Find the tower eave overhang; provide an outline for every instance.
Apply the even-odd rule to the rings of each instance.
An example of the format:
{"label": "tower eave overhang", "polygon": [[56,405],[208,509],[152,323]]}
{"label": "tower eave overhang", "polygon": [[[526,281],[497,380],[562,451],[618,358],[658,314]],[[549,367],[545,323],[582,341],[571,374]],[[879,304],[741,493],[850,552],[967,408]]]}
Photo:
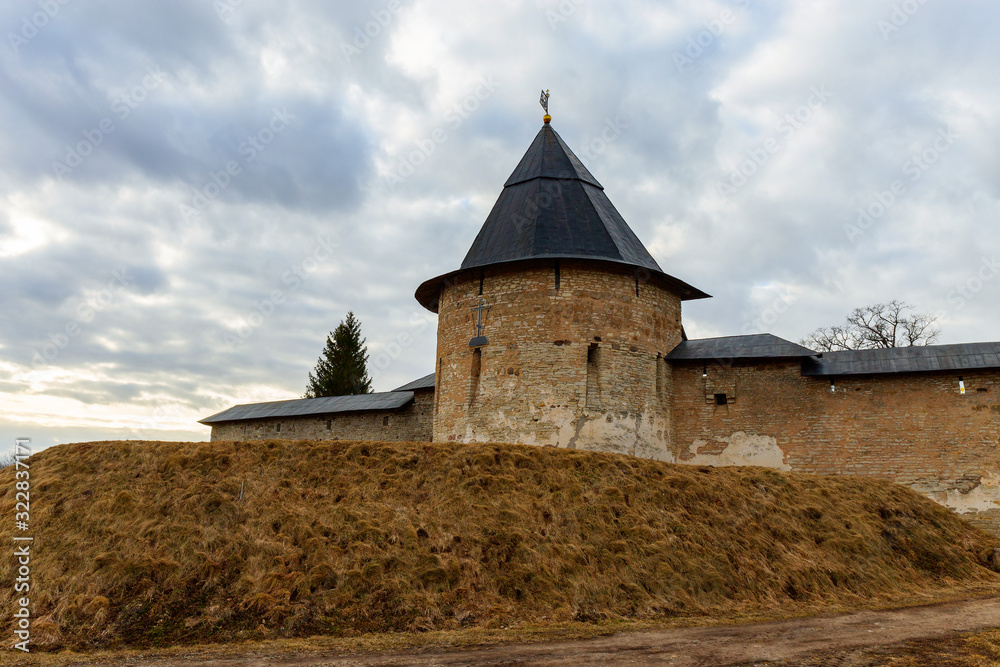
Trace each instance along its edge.
{"label": "tower eave overhang", "polygon": [[610,201],[604,189],[547,121],[509,178],[481,228],[459,269],[424,282],[414,294],[423,307],[436,312],[442,287],[466,274],[488,268],[507,267],[539,261],[570,260],[602,264],[609,270],[621,272],[624,267],[637,272],[638,279],[655,283],[685,300],[705,298],[709,295],[665,273]]}
{"label": "tower eave overhang", "polygon": [[415,299],[429,311],[437,313],[439,300],[442,288],[463,275],[476,275],[482,270],[497,267],[505,269],[517,269],[519,264],[526,267],[532,264],[546,263],[552,260],[571,260],[618,268],[627,268],[638,272],[640,279],[658,285],[679,296],[682,301],[711,298],[710,295],[683,281],[661,271],[611,258],[557,254],[539,255],[500,262],[496,262],[467,266],[432,278],[422,283],[415,292]]}

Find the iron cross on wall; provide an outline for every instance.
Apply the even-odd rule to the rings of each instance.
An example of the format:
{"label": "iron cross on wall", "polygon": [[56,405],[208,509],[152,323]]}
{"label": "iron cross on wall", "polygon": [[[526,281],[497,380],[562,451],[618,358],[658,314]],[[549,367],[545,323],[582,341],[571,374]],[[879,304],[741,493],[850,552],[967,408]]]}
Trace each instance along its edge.
{"label": "iron cross on wall", "polygon": [[486,306],[481,300],[479,304],[471,309],[473,312],[477,313],[476,332],[476,336],[469,341],[469,347],[480,347],[488,344],[488,340],[483,334],[485,325],[483,324],[484,313],[490,311],[490,306]]}

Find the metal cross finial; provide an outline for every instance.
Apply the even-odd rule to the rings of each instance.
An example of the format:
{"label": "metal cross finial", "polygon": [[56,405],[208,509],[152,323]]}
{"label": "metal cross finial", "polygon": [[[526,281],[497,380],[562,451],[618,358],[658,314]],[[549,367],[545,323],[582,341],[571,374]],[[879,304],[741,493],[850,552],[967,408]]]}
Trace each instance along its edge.
{"label": "metal cross finial", "polygon": [[540,103],[544,110],[547,115],[549,112],[548,106],[548,102],[550,95],[548,90],[543,90],[540,99]]}
{"label": "metal cross finial", "polygon": [[490,310],[490,306],[486,306],[481,300],[479,304],[471,309],[472,311],[477,313],[476,336],[470,340],[469,347],[478,347],[488,344],[488,340],[483,334],[485,326],[483,322],[483,315]]}
{"label": "metal cross finial", "polygon": [[483,320],[483,313],[489,311],[490,307],[485,305],[482,301],[477,306],[472,308],[471,310],[477,313],[477,319],[476,330],[477,336],[482,336],[484,327]]}

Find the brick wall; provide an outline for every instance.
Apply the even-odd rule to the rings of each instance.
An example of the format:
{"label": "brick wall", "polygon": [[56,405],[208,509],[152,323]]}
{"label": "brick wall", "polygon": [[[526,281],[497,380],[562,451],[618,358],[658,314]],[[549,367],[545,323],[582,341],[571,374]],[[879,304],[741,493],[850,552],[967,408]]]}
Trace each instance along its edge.
{"label": "brick wall", "polygon": [[218,424],[212,426],[211,440],[260,440],[278,438],[316,440],[430,441],[432,434],[433,408],[433,390],[416,390],[413,403],[396,410],[387,410],[269,419],[251,420]]}
{"label": "brick wall", "polygon": [[[606,450],[662,459],[670,456],[669,402],[671,375],[662,357],[680,342],[680,297],[630,269],[604,263],[560,260],[558,289],[554,259],[487,268],[481,278],[479,270],[468,271],[443,288],[439,302],[436,406],[433,438],[437,441],[500,441]],[[485,330],[490,344],[476,350],[468,346],[476,332],[473,308],[481,300],[490,307]]]}
{"label": "brick wall", "polygon": [[[673,364],[673,414],[676,462],[719,465],[764,465],[781,469],[828,474],[852,474],[887,478],[909,486],[1000,534],[1000,451],[1000,371],[971,371],[836,378],[835,392],[830,392],[830,379],[801,377],[799,362],[736,362],[732,364],[681,362]],[[968,392],[959,393],[958,377],[963,376]],[[717,405],[716,394],[726,393],[726,405]]]}

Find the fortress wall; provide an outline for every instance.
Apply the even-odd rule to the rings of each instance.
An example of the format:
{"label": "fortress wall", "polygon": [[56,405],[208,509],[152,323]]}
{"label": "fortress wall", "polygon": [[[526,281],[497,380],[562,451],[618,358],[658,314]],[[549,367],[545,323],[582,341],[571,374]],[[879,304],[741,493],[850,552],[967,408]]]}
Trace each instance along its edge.
{"label": "fortress wall", "polygon": [[[496,441],[602,450],[662,459],[671,458],[669,416],[670,372],[662,357],[680,342],[680,298],[660,286],[640,279],[636,295],[636,276],[630,268],[584,261],[560,260],[558,290],[555,283],[555,260],[486,268],[480,297],[480,271],[470,270],[443,288],[439,305],[436,397],[434,441]],[[474,307],[481,300],[491,308],[485,321],[489,344],[476,350],[468,346],[476,332]]]}
{"label": "fortress wall", "polygon": [[211,440],[257,440],[276,439],[404,441],[430,441],[432,433],[433,407],[433,390],[419,390],[414,392],[414,401],[401,409],[254,420],[218,424],[212,426]]}
{"label": "fortress wall", "polygon": [[[801,377],[799,362],[736,362],[731,365],[684,362],[674,365],[673,419],[675,427],[675,454],[677,462],[714,465],[762,465],[779,469],[828,474],[852,474],[887,478],[906,485],[1000,534],[1000,371],[973,371],[836,377],[836,391],[831,394],[829,378]],[[717,405],[715,393],[727,393],[727,405]],[[963,396],[959,391],[958,377],[963,376],[967,390]]]}

